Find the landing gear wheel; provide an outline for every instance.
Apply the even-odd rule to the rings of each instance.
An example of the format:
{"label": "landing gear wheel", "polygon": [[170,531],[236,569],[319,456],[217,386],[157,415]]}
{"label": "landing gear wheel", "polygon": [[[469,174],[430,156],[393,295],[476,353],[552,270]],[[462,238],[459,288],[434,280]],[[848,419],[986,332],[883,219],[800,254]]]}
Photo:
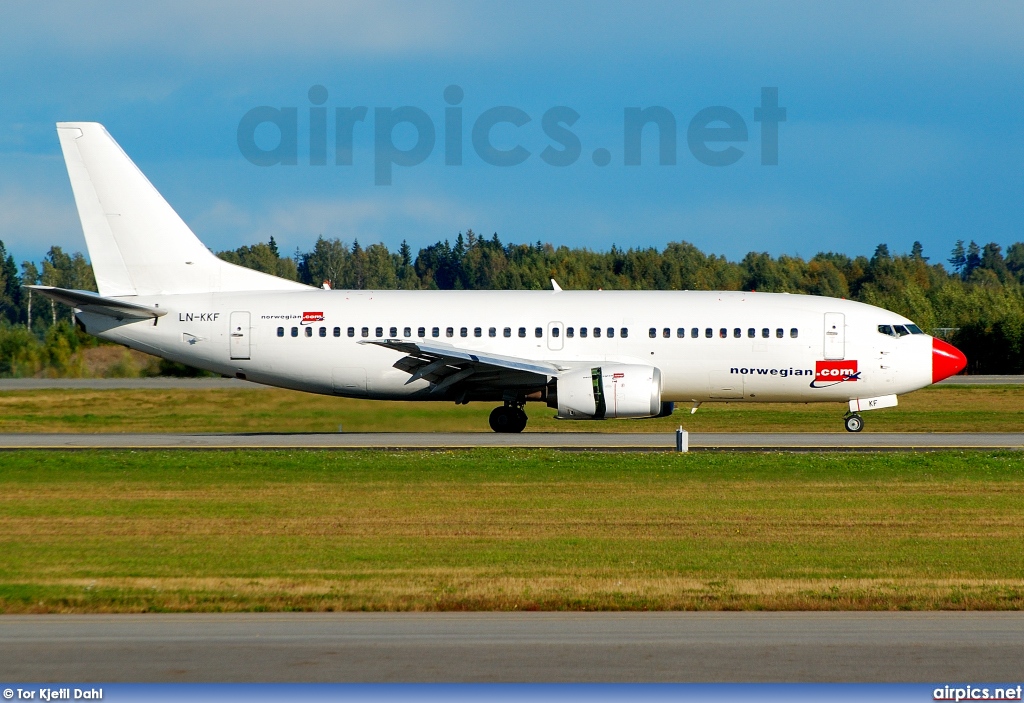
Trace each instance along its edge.
{"label": "landing gear wheel", "polygon": [[850,432],[859,432],[863,429],[864,423],[863,418],[856,414],[852,414],[845,417],[844,421],[846,430]]}
{"label": "landing gear wheel", "polygon": [[489,424],[492,430],[499,433],[518,433],[523,431],[527,423],[527,415],[520,409],[513,406],[501,406],[493,409],[489,417]]}
{"label": "landing gear wheel", "polygon": [[528,421],[528,417],[524,411],[520,408],[517,408],[515,413],[516,417],[515,422],[515,432],[520,433],[525,429]]}

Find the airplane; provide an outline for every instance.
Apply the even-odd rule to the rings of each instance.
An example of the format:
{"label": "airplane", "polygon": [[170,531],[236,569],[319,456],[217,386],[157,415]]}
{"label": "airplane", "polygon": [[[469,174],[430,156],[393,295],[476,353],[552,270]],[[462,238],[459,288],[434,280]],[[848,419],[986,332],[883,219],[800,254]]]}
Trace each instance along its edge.
{"label": "airplane", "polygon": [[908,318],[881,308],[849,300],[805,295],[734,291],[563,291],[554,281],[547,291],[331,290],[316,288],[221,261],[203,244],[99,123],[57,123],[57,130],[99,293],[42,286],[29,287],[74,309],[76,324],[88,334],[163,358],[227,376],[298,391],[354,398],[418,401],[497,402],[488,422],[495,432],[522,432],[527,425],[526,403],[543,403],[564,420],[665,417],[680,403],[691,403],[693,413],[703,403],[844,403],[844,427],[853,433],[863,430],[862,412],[897,406],[898,397],[963,371],[968,360],[957,348],[924,332]]}

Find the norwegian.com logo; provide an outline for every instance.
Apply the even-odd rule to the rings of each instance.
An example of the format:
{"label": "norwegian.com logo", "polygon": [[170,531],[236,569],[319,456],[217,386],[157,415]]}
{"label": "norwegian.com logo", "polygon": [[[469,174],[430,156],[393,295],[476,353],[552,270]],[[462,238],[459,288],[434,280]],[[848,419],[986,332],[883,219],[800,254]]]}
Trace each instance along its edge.
{"label": "norwegian.com logo", "polygon": [[306,325],[324,321],[325,317],[323,312],[303,312],[301,324]]}
{"label": "norwegian.com logo", "polygon": [[811,382],[810,387],[815,388],[823,388],[833,386],[843,382],[856,381],[860,378],[857,360],[844,360],[842,361],[816,361],[815,374],[815,379]]}

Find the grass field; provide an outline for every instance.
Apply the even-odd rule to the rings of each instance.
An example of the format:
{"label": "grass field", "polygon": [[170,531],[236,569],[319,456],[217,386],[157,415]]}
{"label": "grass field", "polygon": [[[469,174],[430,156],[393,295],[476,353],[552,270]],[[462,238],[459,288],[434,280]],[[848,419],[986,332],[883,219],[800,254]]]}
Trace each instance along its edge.
{"label": "grass field", "polygon": [[[494,404],[411,403],[343,399],[274,389],[253,390],[68,390],[12,391],[0,393],[0,432],[337,432],[339,425],[349,432],[386,431],[488,431],[487,417]],[[845,406],[837,403],[796,405],[707,403],[693,416],[683,406],[671,417],[649,420],[574,422],[553,420],[554,411],[539,404],[529,404],[529,431],[670,432],[681,423],[692,432],[747,431],[841,432]],[[983,387],[936,386],[902,397],[898,408],[865,413],[866,432],[932,431],[1024,432],[1024,386]]]}
{"label": "grass field", "polygon": [[0,454],[0,612],[75,612],[214,610],[734,609],[1022,609],[1024,602],[1024,455],[1016,452],[849,454],[704,453],[684,455],[475,450],[454,452],[156,451],[11,452]]}

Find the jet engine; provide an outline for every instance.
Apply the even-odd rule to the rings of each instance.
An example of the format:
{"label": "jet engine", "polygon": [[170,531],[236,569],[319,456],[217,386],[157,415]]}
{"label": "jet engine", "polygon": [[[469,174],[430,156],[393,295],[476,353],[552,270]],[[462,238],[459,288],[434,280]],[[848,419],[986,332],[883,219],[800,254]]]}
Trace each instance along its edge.
{"label": "jet engine", "polygon": [[662,387],[661,374],[658,368],[640,365],[614,364],[600,367],[574,369],[563,373],[555,379],[553,392],[549,392],[548,405],[558,409],[557,418],[583,420],[589,419],[642,418],[657,416],[662,410],[661,393]]}

